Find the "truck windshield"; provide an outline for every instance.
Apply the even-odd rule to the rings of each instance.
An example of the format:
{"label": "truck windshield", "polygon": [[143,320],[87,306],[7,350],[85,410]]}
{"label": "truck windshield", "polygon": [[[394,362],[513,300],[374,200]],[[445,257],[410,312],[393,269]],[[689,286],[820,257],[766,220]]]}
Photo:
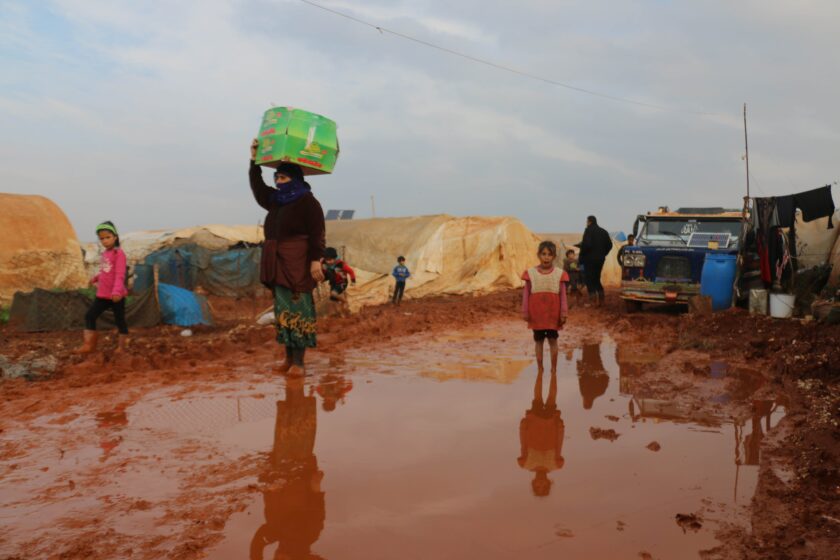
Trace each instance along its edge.
{"label": "truck windshield", "polygon": [[738,243],[738,238],[741,232],[741,221],[735,220],[671,219],[667,220],[657,219],[648,219],[644,224],[639,237],[639,243],[645,245],[659,245],[663,244],[674,245],[687,245],[691,234],[696,232],[715,233],[730,233],[729,247],[736,247]]}

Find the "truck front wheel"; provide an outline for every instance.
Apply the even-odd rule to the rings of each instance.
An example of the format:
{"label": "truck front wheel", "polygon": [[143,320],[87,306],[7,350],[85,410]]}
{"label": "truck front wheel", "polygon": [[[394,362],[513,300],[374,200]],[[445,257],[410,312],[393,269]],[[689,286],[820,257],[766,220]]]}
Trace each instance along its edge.
{"label": "truck front wheel", "polygon": [[640,301],[625,299],[624,302],[625,313],[635,313],[641,311],[643,307],[643,303]]}

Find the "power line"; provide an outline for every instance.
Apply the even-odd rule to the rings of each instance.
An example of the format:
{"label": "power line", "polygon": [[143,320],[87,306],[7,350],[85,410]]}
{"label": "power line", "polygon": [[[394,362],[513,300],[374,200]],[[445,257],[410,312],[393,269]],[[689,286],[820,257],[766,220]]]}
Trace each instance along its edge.
{"label": "power line", "polygon": [[619,96],[612,95],[576,86],[481,58],[458,51],[384,27],[317,3],[310,0],[299,0],[303,3],[376,30],[383,34],[387,33],[394,36],[479,64],[558,87],[617,102],[664,111],[676,112],[702,116],[726,116],[719,113],[696,111],[643,102]]}

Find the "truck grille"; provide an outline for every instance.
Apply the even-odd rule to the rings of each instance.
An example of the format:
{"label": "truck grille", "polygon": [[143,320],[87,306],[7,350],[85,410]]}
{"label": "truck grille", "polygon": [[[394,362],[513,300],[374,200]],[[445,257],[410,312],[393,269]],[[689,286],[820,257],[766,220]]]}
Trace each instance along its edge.
{"label": "truck grille", "polygon": [[656,274],[657,279],[686,279],[691,278],[691,268],[689,259],[685,257],[666,256],[661,258],[657,265]]}

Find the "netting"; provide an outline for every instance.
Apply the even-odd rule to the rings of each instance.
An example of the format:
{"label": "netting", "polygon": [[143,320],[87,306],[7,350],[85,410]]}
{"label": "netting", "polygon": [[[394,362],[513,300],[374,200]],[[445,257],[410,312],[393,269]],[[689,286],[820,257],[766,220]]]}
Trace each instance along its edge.
{"label": "netting", "polygon": [[[84,291],[53,291],[37,289],[31,292],[19,292],[15,294],[9,314],[9,324],[16,330],[23,332],[41,332],[63,330],[76,330],[84,328],[84,317],[94,298]],[[150,327],[160,323],[161,316],[153,290],[147,290],[139,295],[129,297],[126,303],[126,320],[129,327]],[[113,312],[109,309],[97,320],[97,329],[102,330],[115,328]]]}

